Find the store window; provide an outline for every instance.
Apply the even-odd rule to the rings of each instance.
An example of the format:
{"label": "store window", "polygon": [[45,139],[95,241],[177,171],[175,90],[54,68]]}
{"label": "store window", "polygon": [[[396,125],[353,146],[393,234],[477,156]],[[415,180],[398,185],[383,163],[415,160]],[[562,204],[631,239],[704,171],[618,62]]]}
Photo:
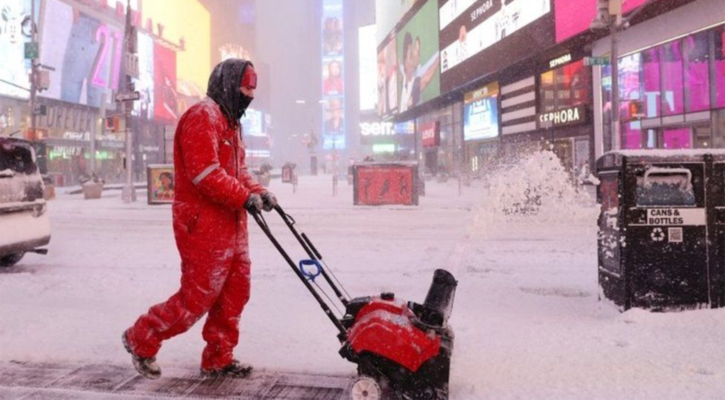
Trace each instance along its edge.
{"label": "store window", "polygon": [[642,69],[644,92],[644,97],[643,102],[645,115],[649,118],[661,116],[661,99],[662,97],[660,87],[661,78],[660,47],[656,47],[643,51],[642,56]]}
{"label": "store window", "polygon": [[675,115],[684,113],[684,108],[683,61],[680,41],[674,41],[661,46],[661,57],[662,63],[663,83],[662,87],[664,95],[662,99],[663,115]]}
{"label": "store window", "polygon": [[725,148],[725,108],[717,111],[712,114],[712,129],[713,127],[712,138],[713,138],[711,147],[716,148]]}
{"label": "store window", "polygon": [[[720,119],[719,109],[725,109],[725,24],[717,27],[692,34],[672,41],[621,57],[618,62],[619,76],[619,89],[622,147],[630,149],[651,148],[686,149],[691,148],[725,148],[725,133],[716,125]],[[712,128],[705,124],[689,124],[683,127],[670,127],[667,119],[656,121],[652,129],[640,129],[639,118],[644,119],[696,113],[709,110],[713,116]],[[608,143],[611,103],[611,68],[602,66],[602,110],[605,144]],[[629,113],[638,109],[639,119]],[[546,80],[542,74],[542,83]],[[631,104],[635,101],[642,104]]]}
{"label": "store window", "polygon": [[624,149],[639,149],[643,148],[642,137],[641,123],[638,121],[631,121],[623,124],[623,130],[622,134],[624,138],[624,143],[621,144]]}
{"label": "store window", "polygon": [[624,120],[630,120],[629,109],[629,103],[634,100],[640,100],[643,98],[642,91],[641,77],[642,63],[642,53],[635,53],[619,59],[619,82],[620,118]]}
{"label": "store window", "polygon": [[722,26],[715,29],[713,38],[715,43],[714,60],[714,74],[713,72],[714,80],[714,108],[725,108],[725,26]]}
{"label": "store window", "polygon": [[548,112],[577,106],[583,104],[589,104],[591,83],[591,68],[584,66],[583,60],[580,60],[546,72],[540,75],[540,87],[539,91],[540,105],[540,112]]}
{"label": "store window", "polygon": [[689,36],[684,39],[685,81],[685,94],[686,108],[688,112],[696,112],[710,109],[710,81],[709,66],[710,56],[710,32],[705,31]]}
{"label": "store window", "polygon": [[681,128],[671,128],[663,129],[662,139],[663,143],[663,147],[667,149],[687,149],[692,148],[692,129],[688,127],[683,127]]}

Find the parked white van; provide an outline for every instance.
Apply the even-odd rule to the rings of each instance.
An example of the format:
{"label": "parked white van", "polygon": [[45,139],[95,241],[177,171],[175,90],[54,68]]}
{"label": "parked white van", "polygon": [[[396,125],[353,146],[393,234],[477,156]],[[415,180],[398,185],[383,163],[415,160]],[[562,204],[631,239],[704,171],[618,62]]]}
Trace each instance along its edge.
{"label": "parked white van", "polygon": [[0,137],[0,267],[9,267],[19,262],[26,253],[31,252],[46,254],[48,250],[40,248],[50,243],[50,225],[46,202],[44,198],[44,185],[36,162],[35,153],[30,143],[24,140],[6,137]]}

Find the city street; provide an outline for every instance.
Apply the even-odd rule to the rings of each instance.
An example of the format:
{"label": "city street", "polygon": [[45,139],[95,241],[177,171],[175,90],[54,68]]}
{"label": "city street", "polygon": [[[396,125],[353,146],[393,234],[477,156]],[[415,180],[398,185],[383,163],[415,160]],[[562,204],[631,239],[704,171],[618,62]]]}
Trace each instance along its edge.
{"label": "city street", "polygon": [[[450,323],[455,333],[451,382],[451,399],[505,399],[528,398],[570,399],[655,398],[678,399],[719,399],[725,391],[725,335],[725,314],[720,309],[657,314],[635,309],[622,314],[598,300],[596,246],[596,206],[559,203],[561,222],[536,217],[505,219],[496,212],[497,200],[476,180],[459,195],[457,181],[428,182],[419,206],[353,207],[351,187],[341,180],[339,195],[333,198],[330,176],[301,177],[298,192],[274,179],[270,188],[277,193],[281,204],[315,244],[353,298],[392,290],[398,298],[422,302],[435,268],[448,268],[459,282]],[[64,374],[86,367],[79,375],[89,381],[89,366],[105,366],[119,396],[136,396],[128,382],[139,384],[120,339],[121,332],[151,305],[164,300],[177,289],[180,272],[171,227],[170,206],[148,206],[142,191],[137,203],[123,204],[118,191],[107,191],[95,202],[61,192],[49,205],[53,234],[48,256],[27,255],[20,264],[0,273],[0,370],[31,371],[40,365],[67,366]],[[355,366],[340,358],[333,326],[257,226],[251,226],[252,295],[241,321],[241,339],[235,355],[256,367],[255,380],[287,374],[333,376],[337,386],[355,374]],[[110,398],[90,382],[86,387],[69,378],[32,385],[32,379],[0,379],[0,398]],[[195,376],[202,348],[201,323],[188,333],[166,342],[157,358],[164,372],[161,383]],[[285,227],[271,214],[266,214],[274,232],[297,260],[303,256]],[[310,386],[324,386],[325,378],[310,378]]]}

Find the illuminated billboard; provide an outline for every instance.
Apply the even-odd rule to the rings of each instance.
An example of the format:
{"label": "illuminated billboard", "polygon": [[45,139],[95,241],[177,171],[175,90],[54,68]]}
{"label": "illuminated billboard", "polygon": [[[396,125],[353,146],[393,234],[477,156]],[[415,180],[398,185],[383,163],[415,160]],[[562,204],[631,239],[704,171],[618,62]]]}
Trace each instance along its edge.
{"label": "illuminated billboard", "polygon": [[387,117],[397,112],[398,106],[398,67],[395,36],[391,36],[388,41],[383,44],[378,53],[377,64],[377,83],[378,103],[377,105],[378,115],[382,117]]}
{"label": "illuminated billboard", "polygon": [[149,120],[153,119],[154,105],[154,81],[155,77],[154,72],[154,42],[150,35],[138,33],[139,79],[133,79],[136,91],[140,92],[140,100],[133,102],[133,115]]}
{"label": "illuminated billboard", "polygon": [[[597,14],[597,0],[556,0],[555,5],[556,33],[556,42],[560,43],[572,37],[589,29]],[[622,5],[622,13],[626,14],[645,4],[647,0],[627,0]]]}
{"label": "illuminated billboard", "polygon": [[123,42],[123,33],[120,28],[100,21],[57,0],[46,0],[45,5],[42,36],[40,62],[55,69],[51,73],[51,82],[49,90],[42,92],[41,96],[77,104],[99,107],[102,101],[103,93],[107,93],[108,106],[114,104],[111,93],[119,87],[122,60]]}
{"label": "illuminated billboard", "polygon": [[554,44],[554,23],[550,0],[438,0],[439,8],[441,91],[448,92],[477,78],[505,67],[514,63]]}
{"label": "illuminated billboard", "polygon": [[343,12],[343,0],[323,0],[322,5],[321,35],[322,41],[322,69],[323,116],[322,145],[324,150],[341,150],[346,148],[346,132],[344,118],[344,77],[343,73],[344,59]]}
{"label": "illuminated billboard", "polygon": [[176,52],[158,44],[154,44],[154,119],[169,122],[175,122],[179,117],[179,112],[177,91],[176,56]]}
{"label": "illuminated billboard", "polygon": [[0,0],[0,9],[3,13],[0,22],[0,52],[3,60],[0,64],[0,95],[27,99],[29,94],[30,83],[28,74],[30,69],[30,63],[24,59],[24,46],[30,39],[30,32],[22,26],[22,22],[30,15],[31,5],[29,0]]}
{"label": "illuminated billboard", "polygon": [[496,81],[478,90],[466,94],[464,100],[464,141],[476,140],[494,138],[499,135],[499,117],[498,108],[499,86]]}
{"label": "illuminated billboard", "polygon": [[359,28],[359,76],[360,108],[361,111],[370,111],[376,109],[378,97],[376,84],[378,79],[376,63],[377,61],[377,56],[375,36],[378,27],[374,24]]}
{"label": "illuminated billboard", "polygon": [[248,108],[245,112],[241,119],[242,126],[243,130],[243,134],[245,137],[250,136],[266,136],[264,131],[263,120],[264,120],[263,115],[261,111],[250,108]]}
{"label": "illuminated billboard", "polygon": [[380,44],[385,38],[389,34],[393,31],[396,25],[415,4],[422,0],[376,0],[375,4],[376,16],[376,24],[378,29],[376,37],[376,44]]}
{"label": "illuminated billboard", "polygon": [[435,29],[430,28],[438,25],[438,5],[436,1],[427,1],[415,14],[397,33],[397,59],[401,61],[398,70],[398,98],[399,102],[397,112],[402,113],[436,97],[440,95],[440,87],[439,36]]}

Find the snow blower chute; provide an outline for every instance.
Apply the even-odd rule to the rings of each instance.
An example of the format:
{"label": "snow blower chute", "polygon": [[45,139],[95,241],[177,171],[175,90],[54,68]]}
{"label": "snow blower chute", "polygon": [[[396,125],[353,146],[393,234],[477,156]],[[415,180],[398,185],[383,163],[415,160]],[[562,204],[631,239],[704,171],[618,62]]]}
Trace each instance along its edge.
{"label": "snow blower chute", "polygon": [[[383,293],[377,296],[350,298],[307,236],[296,228],[294,219],[279,207],[275,209],[301,245],[309,257],[296,264],[276,240],[261,213],[251,213],[260,227],[317,301],[339,332],[338,337],[342,345],[340,356],[358,365],[358,376],[350,388],[351,400],[399,399],[404,400],[439,400],[448,399],[448,387],[453,334],[447,323],[452,308],[457,282],[451,274],[444,270],[436,270],[425,301],[421,304],[399,300],[393,293]],[[315,280],[320,275],[346,309],[341,319],[333,312],[321,293],[332,302]]]}

